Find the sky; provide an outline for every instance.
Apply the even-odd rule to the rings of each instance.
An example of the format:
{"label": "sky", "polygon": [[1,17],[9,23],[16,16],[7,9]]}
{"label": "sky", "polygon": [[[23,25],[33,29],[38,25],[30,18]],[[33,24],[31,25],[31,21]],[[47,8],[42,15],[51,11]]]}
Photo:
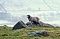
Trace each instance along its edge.
{"label": "sky", "polygon": [[[25,22],[25,23],[29,21],[28,20],[26,16],[26,15],[30,14],[32,16],[36,16],[40,18],[40,21],[51,24],[60,25],[60,17],[59,19],[60,13],[60,0],[0,0],[0,25],[15,25],[17,22],[21,20]],[[53,14],[52,15],[52,13],[53,13]],[[57,22],[57,23],[56,24],[56,22]]]}

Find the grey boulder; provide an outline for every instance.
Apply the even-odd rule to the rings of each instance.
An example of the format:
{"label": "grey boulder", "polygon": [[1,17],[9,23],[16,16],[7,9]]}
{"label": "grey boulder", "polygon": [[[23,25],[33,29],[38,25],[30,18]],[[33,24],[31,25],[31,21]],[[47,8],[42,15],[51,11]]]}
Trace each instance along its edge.
{"label": "grey boulder", "polygon": [[18,21],[20,22],[17,22],[14,26],[12,30],[23,29],[21,28],[26,28],[28,26],[22,21]]}
{"label": "grey boulder", "polygon": [[49,36],[49,33],[44,30],[40,31],[37,31],[29,34],[27,35],[34,37],[39,37],[44,36],[45,37]]}
{"label": "grey boulder", "polygon": [[33,27],[38,26],[49,27],[53,25],[49,24],[48,24],[40,21],[38,25],[37,23],[37,25],[30,22],[27,22],[26,25],[30,26],[28,27]]}

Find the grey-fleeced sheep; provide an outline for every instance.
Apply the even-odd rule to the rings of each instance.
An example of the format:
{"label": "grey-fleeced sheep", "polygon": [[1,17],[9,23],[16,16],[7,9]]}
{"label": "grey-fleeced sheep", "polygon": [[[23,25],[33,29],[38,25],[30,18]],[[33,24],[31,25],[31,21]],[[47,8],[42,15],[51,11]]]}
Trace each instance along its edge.
{"label": "grey-fleeced sheep", "polygon": [[37,24],[39,24],[39,20],[41,20],[37,17],[32,17],[29,15],[27,15],[28,20],[32,23]]}

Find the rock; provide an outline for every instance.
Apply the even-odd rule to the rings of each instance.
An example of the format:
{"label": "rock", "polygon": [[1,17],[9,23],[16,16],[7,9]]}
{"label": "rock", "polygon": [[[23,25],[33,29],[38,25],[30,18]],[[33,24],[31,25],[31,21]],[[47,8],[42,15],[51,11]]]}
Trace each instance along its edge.
{"label": "rock", "polygon": [[20,22],[17,22],[14,26],[12,30],[23,29],[21,28],[26,28],[28,26],[22,21],[18,21]]}
{"label": "rock", "polygon": [[30,22],[27,22],[26,25],[28,25],[30,27],[41,26],[47,27],[52,26],[52,25],[44,23],[40,21],[39,24],[39,25],[34,24]]}
{"label": "rock", "polygon": [[44,30],[40,31],[37,31],[29,34],[27,35],[34,37],[38,37],[45,36],[43,37],[49,36],[49,33]]}
{"label": "rock", "polygon": [[28,22],[25,24],[29,27],[35,27],[39,25],[33,24],[30,22]]}
{"label": "rock", "polygon": [[26,25],[30,26],[28,27],[33,27],[33,26],[31,22],[27,22]]}
{"label": "rock", "polygon": [[46,27],[53,26],[50,24],[44,23],[40,21],[40,25]]}

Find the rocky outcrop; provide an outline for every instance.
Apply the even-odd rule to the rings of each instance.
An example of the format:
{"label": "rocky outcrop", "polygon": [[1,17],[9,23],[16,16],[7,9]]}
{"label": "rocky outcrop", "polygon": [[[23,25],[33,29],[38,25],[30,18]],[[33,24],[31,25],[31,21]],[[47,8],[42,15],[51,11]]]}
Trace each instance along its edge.
{"label": "rocky outcrop", "polygon": [[35,27],[39,25],[33,24],[30,22],[28,22],[25,24],[29,27]]}
{"label": "rocky outcrop", "polygon": [[40,21],[41,22],[37,25],[30,22],[27,22],[26,25],[28,25],[30,27],[41,26],[47,27],[52,26],[52,25],[44,23]]}
{"label": "rocky outcrop", "polygon": [[53,26],[50,24],[44,23],[40,21],[40,25],[46,27]]}
{"label": "rocky outcrop", "polygon": [[21,28],[26,28],[28,26],[22,21],[18,21],[20,22],[17,22],[14,26],[12,30],[23,29]]}
{"label": "rocky outcrop", "polygon": [[52,26],[52,25],[44,23],[40,21],[40,22],[37,26],[37,24],[30,23],[32,22],[27,22],[26,24],[22,21],[18,21],[20,22],[17,22],[14,26],[12,30],[15,30],[25,28],[31,27],[42,26],[47,27]]}
{"label": "rocky outcrop", "polygon": [[37,37],[38,37],[45,36],[43,37],[49,36],[49,33],[44,30],[40,31],[38,31],[28,34],[28,36]]}

